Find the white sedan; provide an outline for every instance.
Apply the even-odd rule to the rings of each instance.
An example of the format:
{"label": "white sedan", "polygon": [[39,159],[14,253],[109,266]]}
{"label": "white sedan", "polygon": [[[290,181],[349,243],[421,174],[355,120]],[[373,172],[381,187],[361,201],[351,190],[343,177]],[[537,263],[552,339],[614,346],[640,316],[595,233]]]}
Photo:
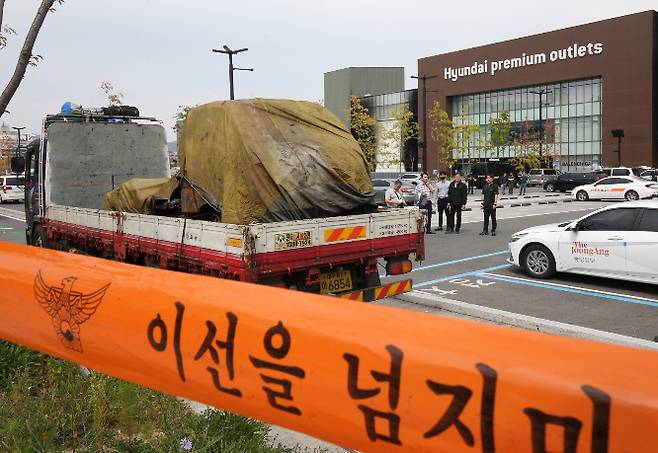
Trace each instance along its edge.
{"label": "white sedan", "polygon": [[648,283],[658,283],[658,267],[655,262],[658,255],[658,201],[647,200],[614,205],[600,209],[577,220],[525,229],[514,234],[509,245],[511,255],[508,262],[523,269],[529,275],[536,278],[551,278],[556,272],[566,272]]}
{"label": "white sedan", "polygon": [[572,190],[572,198],[579,201],[586,201],[592,199],[602,200],[609,199],[625,199],[630,201],[654,197],[658,195],[658,184],[649,182],[640,178],[612,176],[598,180],[594,183],[585,185],[578,186]]}

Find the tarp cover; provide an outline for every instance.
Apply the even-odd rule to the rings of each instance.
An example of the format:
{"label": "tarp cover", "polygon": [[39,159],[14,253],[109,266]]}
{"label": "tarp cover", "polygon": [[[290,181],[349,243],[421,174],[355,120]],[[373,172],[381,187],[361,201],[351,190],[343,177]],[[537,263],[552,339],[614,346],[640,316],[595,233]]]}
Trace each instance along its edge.
{"label": "tarp cover", "polygon": [[138,178],[127,181],[106,194],[103,203],[103,209],[117,211],[137,213],[152,214],[154,210],[155,199],[169,199],[172,194],[179,184],[178,178],[174,177],[171,178]]}
{"label": "tarp cover", "polygon": [[359,146],[335,115],[316,103],[286,100],[251,99],[247,100],[214,102],[194,108],[189,113],[183,127],[179,159],[181,170],[186,177],[212,194],[221,208],[221,222],[243,224],[295,220],[370,212],[376,209],[372,184],[367,163]]}

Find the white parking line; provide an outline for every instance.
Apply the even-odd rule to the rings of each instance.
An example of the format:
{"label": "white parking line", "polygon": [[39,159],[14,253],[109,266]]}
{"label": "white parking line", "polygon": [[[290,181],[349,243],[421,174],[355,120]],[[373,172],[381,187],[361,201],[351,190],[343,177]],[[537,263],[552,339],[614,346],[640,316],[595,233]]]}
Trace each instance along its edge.
{"label": "white parking line", "polygon": [[571,290],[575,292],[580,292],[600,294],[604,296],[610,296],[619,300],[635,300],[639,302],[648,302],[654,305],[658,304],[658,300],[650,298],[630,295],[619,293],[594,289],[585,287],[555,283],[553,282],[539,281],[535,279],[530,279],[484,272],[482,275],[506,280],[517,281],[521,283],[527,283],[535,286],[539,286],[547,288],[561,288],[567,290]]}
{"label": "white parking line", "polygon": [[0,212],[0,216],[9,218],[17,221],[24,222],[26,221],[22,218],[15,217],[2,212]]}
{"label": "white parking line", "polygon": [[[591,207],[587,208],[583,208],[571,210],[564,210],[558,211],[544,212],[529,214],[507,217],[499,217],[498,220],[505,220],[521,218],[547,215],[567,213],[574,212],[586,211],[599,209],[599,207]],[[471,220],[462,222],[463,224],[470,223],[481,223],[482,219],[477,220]]]}

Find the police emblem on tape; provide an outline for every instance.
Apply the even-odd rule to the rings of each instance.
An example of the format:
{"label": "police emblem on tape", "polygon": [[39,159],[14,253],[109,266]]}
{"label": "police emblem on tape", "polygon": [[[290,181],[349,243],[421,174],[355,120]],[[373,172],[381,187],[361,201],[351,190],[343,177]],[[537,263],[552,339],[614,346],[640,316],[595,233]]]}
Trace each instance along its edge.
{"label": "police emblem on tape", "polygon": [[66,277],[61,282],[61,286],[49,286],[44,280],[39,269],[36,275],[34,285],[34,293],[36,299],[44,310],[51,316],[54,329],[57,335],[64,346],[79,352],[83,352],[80,337],[80,325],[89,319],[96,311],[110,285],[108,284],[93,292],[86,294],[71,289],[77,277]]}

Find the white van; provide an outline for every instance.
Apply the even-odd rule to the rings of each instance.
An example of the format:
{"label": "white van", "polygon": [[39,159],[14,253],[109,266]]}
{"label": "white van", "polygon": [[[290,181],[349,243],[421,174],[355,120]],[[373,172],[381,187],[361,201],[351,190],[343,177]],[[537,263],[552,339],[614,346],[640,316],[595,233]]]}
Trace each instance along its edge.
{"label": "white van", "polygon": [[611,168],[604,168],[603,171],[607,173],[610,176],[639,176],[634,173],[634,172],[632,168],[624,167],[615,167]]}
{"label": "white van", "polygon": [[0,175],[0,203],[11,202],[24,202],[24,177],[16,174],[9,174],[7,175]]}

